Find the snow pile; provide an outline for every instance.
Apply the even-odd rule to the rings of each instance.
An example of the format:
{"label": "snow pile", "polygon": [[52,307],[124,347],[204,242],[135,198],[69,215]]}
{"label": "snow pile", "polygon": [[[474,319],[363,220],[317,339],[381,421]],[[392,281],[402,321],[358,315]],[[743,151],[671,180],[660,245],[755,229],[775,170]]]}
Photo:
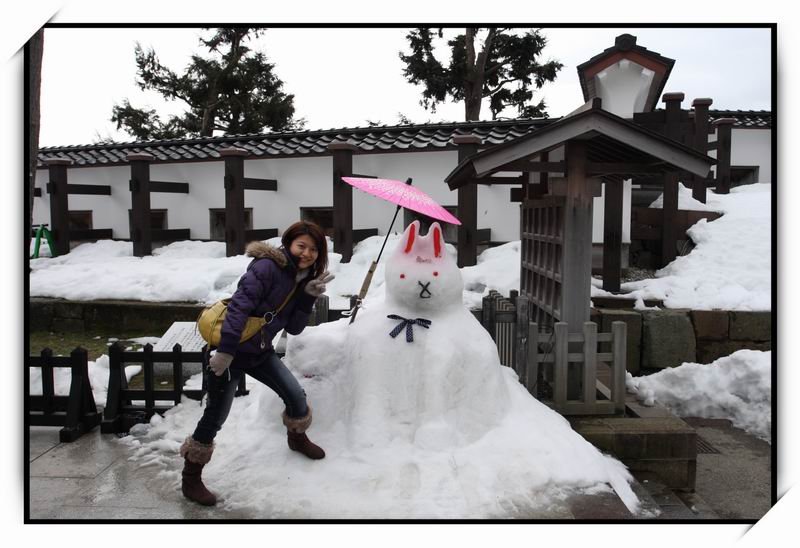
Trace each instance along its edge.
{"label": "snow pile", "polygon": [[[109,377],[109,357],[104,354],[95,361],[88,361],[88,367],[89,379],[95,403],[99,407],[105,407]],[[71,368],[55,367],[53,371],[54,383],[54,395],[64,396],[69,395],[71,380]],[[30,368],[30,377],[29,394],[34,395],[42,395],[43,391],[42,382],[42,368]],[[128,381],[141,371],[141,366],[127,366],[124,371]]]}
{"label": "snow pile", "polygon": [[627,388],[648,406],[657,402],[667,407],[679,416],[729,419],[735,426],[771,443],[771,351],[740,350],[726,357],[721,358],[710,364],[686,363],[678,367],[664,370],[648,376],[633,377],[628,373]]}
{"label": "snow pile", "polygon": [[[226,423],[216,438],[216,451],[204,474],[212,488],[223,496],[225,509],[251,509],[275,518],[499,518],[517,515],[544,515],[571,493],[614,490],[633,513],[640,505],[630,486],[631,477],[622,463],[602,453],[572,430],[567,420],[528,394],[511,368],[501,366],[493,340],[461,302],[463,284],[456,263],[435,243],[437,224],[430,234],[397,247],[384,269],[383,298],[370,301],[352,325],[345,319],[310,328],[288,340],[286,362],[305,390],[315,417],[308,436],[327,451],[323,461],[311,461],[287,448],[285,430],[279,418],[284,404],[269,388],[250,382],[250,395],[236,400]],[[168,488],[178,489],[180,461],[176,452],[186,436],[192,433],[203,410],[196,402],[185,401],[164,416],[131,431],[123,441],[134,449],[132,459],[158,466]],[[430,324],[406,326],[401,318],[426,319]]]}
{"label": "snow pile", "polygon": [[[683,210],[706,211],[713,211],[722,212],[722,210],[711,204],[705,204],[693,198],[691,189],[683,185],[683,183],[679,183],[678,202],[678,209]],[[652,208],[663,209],[663,193],[648,207]],[[713,194],[713,191],[707,191],[708,195]]]}
{"label": "snow pile", "polygon": [[666,307],[675,308],[766,311],[771,309],[771,187],[763,183],[733,188],[728,196],[708,192],[708,209],[725,212],[722,217],[712,222],[702,220],[686,231],[696,245],[689,255],[680,257],[656,273],[656,278],[622,284],[622,290],[637,298],[663,300]]}

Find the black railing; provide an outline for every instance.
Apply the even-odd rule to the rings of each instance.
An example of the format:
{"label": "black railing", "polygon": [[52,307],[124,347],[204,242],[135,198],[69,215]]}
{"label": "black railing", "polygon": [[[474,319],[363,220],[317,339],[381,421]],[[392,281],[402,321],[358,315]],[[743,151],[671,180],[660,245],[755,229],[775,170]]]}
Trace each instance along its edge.
{"label": "black railing", "polygon": [[[72,442],[99,424],[102,418],[97,410],[90,385],[88,373],[88,355],[85,349],[79,347],[74,349],[69,357],[53,356],[50,348],[45,348],[40,355],[29,357],[26,372],[29,376],[30,368],[41,368],[42,395],[28,395],[28,414],[29,424],[33,426],[63,426],[59,433],[60,442]],[[55,395],[54,368],[69,368],[71,372],[71,381],[68,395]]]}

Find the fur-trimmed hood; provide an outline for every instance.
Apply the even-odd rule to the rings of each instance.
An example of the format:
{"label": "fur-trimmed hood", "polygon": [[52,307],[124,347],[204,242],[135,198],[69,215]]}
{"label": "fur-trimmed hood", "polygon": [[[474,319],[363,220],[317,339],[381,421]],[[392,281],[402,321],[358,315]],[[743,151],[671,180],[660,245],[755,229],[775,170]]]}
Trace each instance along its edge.
{"label": "fur-trimmed hood", "polygon": [[271,259],[282,268],[286,267],[288,263],[288,260],[283,250],[272,246],[261,241],[253,241],[248,244],[245,251],[246,255],[256,259],[265,258]]}

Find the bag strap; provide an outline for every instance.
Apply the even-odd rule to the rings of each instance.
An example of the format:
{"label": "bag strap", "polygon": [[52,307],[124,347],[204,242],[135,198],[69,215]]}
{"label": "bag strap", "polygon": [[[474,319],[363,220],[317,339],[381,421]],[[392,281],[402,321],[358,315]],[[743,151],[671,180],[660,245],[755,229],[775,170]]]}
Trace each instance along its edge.
{"label": "bag strap", "polygon": [[288,302],[292,297],[297,289],[299,284],[297,283],[296,282],[293,288],[287,296],[282,303],[274,313],[274,316],[277,316],[280,312],[286,305]]}

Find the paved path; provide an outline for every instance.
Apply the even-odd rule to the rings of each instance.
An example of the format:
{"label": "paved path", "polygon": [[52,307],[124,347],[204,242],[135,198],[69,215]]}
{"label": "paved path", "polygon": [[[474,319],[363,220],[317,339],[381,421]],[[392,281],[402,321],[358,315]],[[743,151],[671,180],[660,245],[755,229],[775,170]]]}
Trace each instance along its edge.
{"label": "paved path", "polygon": [[[269,515],[227,511],[220,507],[205,508],[185,500],[173,475],[166,479],[159,477],[157,468],[129,461],[130,451],[110,434],[99,434],[99,427],[72,443],[59,443],[57,427],[30,427],[30,516],[31,520],[91,519],[178,520],[249,519],[271,519]],[[637,518],[666,519],[758,519],[770,508],[770,445],[730,426],[730,422],[688,419],[699,435],[720,453],[698,453],[697,493],[675,493],[666,488],[654,476],[638,475],[633,488],[644,504],[645,513]],[[508,504],[506,518],[513,519],[569,520],[574,519],[624,520],[635,519],[613,493],[600,493],[592,495],[575,495],[546,509]]]}

